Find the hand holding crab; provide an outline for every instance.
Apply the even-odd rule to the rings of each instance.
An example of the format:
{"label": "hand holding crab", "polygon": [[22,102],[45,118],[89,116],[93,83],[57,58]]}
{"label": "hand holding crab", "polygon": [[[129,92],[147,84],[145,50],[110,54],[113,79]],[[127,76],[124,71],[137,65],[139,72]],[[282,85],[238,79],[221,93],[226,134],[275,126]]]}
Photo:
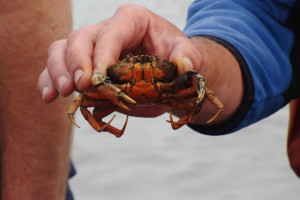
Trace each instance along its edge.
{"label": "hand holding crab", "polygon": [[[84,115],[96,130],[109,130],[119,136],[123,129],[119,130],[111,126],[109,122],[103,122],[102,118],[115,110],[131,108],[130,115],[142,117],[156,117],[166,112],[168,107],[175,108],[171,111],[185,110],[182,115],[175,114],[181,118],[175,123],[171,117],[169,121],[175,129],[187,123],[191,123],[203,125],[212,118],[214,123],[226,122],[238,110],[243,96],[243,82],[239,65],[230,51],[214,41],[201,37],[188,38],[176,27],[171,23],[143,7],[134,5],[126,5],[119,8],[114,16],[93,26],[87,26],[75,31],[66,39],[56,41],[50,46],[49,51],[47,66],[41,74],[38,83],[38,89],[44,101],[50,103],[59,95],[68,96],[76,89],[81,92],[70,109],[70,116],[80,107]],[[208,81],[209,88],[213,90],[221,99],[226,109],[217,118],[211,117],[218,114],[222,107],[211,91],[207,89],[203,77],[198,72],[202,74]],[[126,58],[122,61],[116,62],[119,58],[131,53],[137,55],[153,55],[157,54],[168,61],[149,56]],[[94,87],[90,87],[93,74],[102,74],[104,78],[102,83],[98,85],[93,81]],[[216,105],[218,111],[208,103],[204,102],[204,98]],[[92,114],[86,108],[90,106],[95,107]],[[134,68],[142,66],[146,68],[137,72]],[[99,95],[99,91],[105,92],[105,96]],[[149,77],[141,77],[142,72]],[[115,66],[110,64],[118,62]],[[175,63],[177,67],[171,67]],[[156,72],[146,71],[150,69]],[[95,75],[98,80],[99,76]],[[197,114],[201,110],[201,114]]]}
{"label": "hand holding crab", "polygon": [[[115,111],[116,106],[129,111],[128,105],[140,106],[158,104],[165,104],[174,108],[185,110],[186,114],[181,117],[178,122],[174,122],[170,111],[170,122],[173,129],[177,129],[188,123],[193,123],[200,111],[203,99],[206,98],[218,109],[217,113],[206,123],[209,123],[217,117],[223,109],[223,105],[210,89],[209,91],[205,85],[205,79],[197,72],[189,70],[176,79],[177,71],[177,66],[172,63],[155,56],[140,55],[142,56],[128,56],[124,59],[108,67],[107,71],[108,77],[98,73],[93,75],[91,82],[93,87],[78,95],[69,109],[68,114],[73,124],[77,125],[74,120],[73,116],[76,110],[80,107],[82,113],[85,118],[95,130],[99,132],[103,131],[107,131],[119,137],[123,134],[127,124],[128,116],[122,129],[120,130],[110,125],[114,117],[107,123],[102,121],[102,118]],[[92,115],[86,107],[95,107]],[[194,98],[196,100],[190,101]]]}

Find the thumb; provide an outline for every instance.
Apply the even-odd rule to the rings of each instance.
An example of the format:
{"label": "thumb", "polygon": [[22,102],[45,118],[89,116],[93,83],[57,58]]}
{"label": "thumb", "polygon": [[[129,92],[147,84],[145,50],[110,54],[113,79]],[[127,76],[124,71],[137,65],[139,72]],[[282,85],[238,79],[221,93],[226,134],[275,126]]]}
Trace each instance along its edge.
{"label": "thumb", "polygon": [[178,71],[178,75],[180,75],[187,71],[194,70],[199,72],[199,68],[200,70],[202,63],[203,65],[203,60],[202,56],[200,52],[192,42],[187,38],[187,40],[183,43],[176,45],[171,54],[169,59],[177,65]]}

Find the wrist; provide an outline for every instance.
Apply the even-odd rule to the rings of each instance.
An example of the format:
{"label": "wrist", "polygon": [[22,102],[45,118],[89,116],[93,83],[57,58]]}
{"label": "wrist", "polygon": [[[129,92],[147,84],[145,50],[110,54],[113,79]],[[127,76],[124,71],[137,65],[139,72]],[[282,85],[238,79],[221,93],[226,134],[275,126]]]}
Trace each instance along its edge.
{"label": "wrist", "polygon": [[[193,70],[198,71],[201,75],[205,77],[206,81],[206,87],[213,91],[218,98],[220,99],[224,106],[224,111],[210,124],[219,124],[224,122],[231,118],[237,111],[241,103],[243,95],[244,90],[243,86],[243,82],[241,70],[239,64],[234,56],[230,51],[222,45],[210,39],[203,37],[196,36],[191,38],[191,41],[195,44],[197,49],[202,56],[203,60],[202,64],[198,66],[194,66]],[[204,124],[218,111],[207,101],[205,101],[200,114],[196,121],[196,124]]]}

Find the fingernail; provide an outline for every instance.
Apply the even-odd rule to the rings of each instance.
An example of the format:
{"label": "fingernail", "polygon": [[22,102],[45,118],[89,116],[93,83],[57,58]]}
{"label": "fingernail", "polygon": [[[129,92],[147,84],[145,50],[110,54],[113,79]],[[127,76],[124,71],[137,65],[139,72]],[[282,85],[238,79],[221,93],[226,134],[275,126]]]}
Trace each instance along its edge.
{"label": "fingernail", "polygon": [[64,76],[62,76],[58,78],[58,86],[59,92],[61,92],[65,83],[66,83],[68,79]]}
{"label": "fingernail", "polygon": [[95,74],[99,73],[97,68],[94,68],[93,73],[94,74]]}
{"label": "fingernail", "polygon": [[94,69],[93,74],[100,73],[104,75],[106,75],[106,70],[108,66],[102,65],[100,66],[98,66]]}
{"label": "fingernail", "polygon": [[185,66],[190,70],[194,69],[193,68],[193,64],[192,61],[188,58],[187,57],[183,57],[184,63],[185,61]]}
{"label": "fingernail", "polygon": [[43,88],[42,91],[42,99],[45,100],[46,95],[49,89],[49,87],[47,86]]}
{"label": "fingernail", "polygon": [[192,70],[193,68],[193,64],[191,60],[189,58],[185,57],[180,57],[182,58],[178,58],[176,61],[177,66],[184,69],[186,71]]}
{"label": "fingernail", "polygon": [[75,72],[74,77],[75,83],[77,86],[80,79],[83,74],[83,70],[79,69]]}

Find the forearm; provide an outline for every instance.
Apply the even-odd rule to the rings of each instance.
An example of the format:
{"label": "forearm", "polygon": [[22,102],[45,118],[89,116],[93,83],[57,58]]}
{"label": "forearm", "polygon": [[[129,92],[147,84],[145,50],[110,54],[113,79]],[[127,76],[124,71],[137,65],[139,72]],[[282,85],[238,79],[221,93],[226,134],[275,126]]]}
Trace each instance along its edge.
{"label": "forearm", "polygon": [[12,199],[32,200],[39,199],[65,199],[66,181],[68,176],[71,129],[65,113],[69,99],[60,99],[51,105],[43,103],[36,89],[36,83],[39,74],[47,62],[47,49],[51,42],[66,37],[71,30],[71,23],[70,2],[58,0],[52,1],[26,1],[13,1],[9,3],[0,0],[1,13],[0,28],[0,91],[1,95],[0,104],[1,123],[0,127],[1,141],[1,196],[3,200]]}

